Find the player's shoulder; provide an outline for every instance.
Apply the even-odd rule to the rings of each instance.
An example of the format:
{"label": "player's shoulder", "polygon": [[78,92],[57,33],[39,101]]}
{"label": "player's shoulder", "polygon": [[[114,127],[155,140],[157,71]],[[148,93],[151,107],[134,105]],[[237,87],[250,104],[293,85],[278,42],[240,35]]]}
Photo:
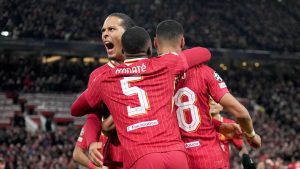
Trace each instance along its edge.
{"label": "player's shoulder", "polygon": [[116,67],[118,66],[112,63],[113,62],[108,62],[108,63],[100,67],[99,67],[93,71],[90,75],[90,80],[92,81],[96,81],[96,80],[101,78],[98,77],[101,77],[108,72],[114,70],[115,66]]}
{"label": "player's shoulder", "polygon": [[195,67],[197,67],[197,68],[203,71],[205,71],[210,72],[215,70],[209,66],[205,64],[201,64]]}
{"label": "player's shoulder", "polygon": [[179,56],[181,56],[178,53],[174,52],[168,52],[170,53],[165,53],[151,58],[152,63],[155,63],[155,65],[158,65],[169,68],[170,65],[178,64],[181,60]]}
{"label": "player's shoulder", "polygon": [[195,73],[202,74],[206,76],[208,74],[213,74],[211,73],[215,71],[212,69],[212,68],[205,64],[202,64],[198,65],[189,69],[188,71]]}
{"label": "player's shoulder", "polygon": [[101,73],[114,68],[116,65],[111,62],[109,62],[99,67],[92,71],[91,76],[95,76],[99,74],[101,74]]}

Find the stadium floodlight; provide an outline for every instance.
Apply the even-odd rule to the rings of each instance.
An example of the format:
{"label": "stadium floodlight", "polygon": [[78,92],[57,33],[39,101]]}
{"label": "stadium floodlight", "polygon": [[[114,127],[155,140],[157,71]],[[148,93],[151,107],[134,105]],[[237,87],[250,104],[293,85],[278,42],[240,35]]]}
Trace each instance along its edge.
{"label": "stadium floodlight", "polygon": [[9,36],[10,34],[10,32],[6,31],[1,31],[1,35],[4,36]]}
{"label": "stadium floodlight", "polygon": [[104,64],[108,62],[109,61],[107,57],[106,59],[106,56],[102,56],[104,57],[100,57],[98,61],[100,62],[98,63]]}

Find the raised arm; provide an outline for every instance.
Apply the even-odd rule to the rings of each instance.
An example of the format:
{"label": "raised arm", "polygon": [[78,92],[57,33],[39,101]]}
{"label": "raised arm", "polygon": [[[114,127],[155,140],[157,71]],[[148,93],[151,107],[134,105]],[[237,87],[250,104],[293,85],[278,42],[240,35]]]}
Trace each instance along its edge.
{"label": "raised arm", "polygon": [[180,54],[186,61],[188,68],[190,68],[198,65],[205,62],[209,61],[211,58],[211,53],[207,48],[199,47],[193,47],[195,48],[188,49],[181,52]]}

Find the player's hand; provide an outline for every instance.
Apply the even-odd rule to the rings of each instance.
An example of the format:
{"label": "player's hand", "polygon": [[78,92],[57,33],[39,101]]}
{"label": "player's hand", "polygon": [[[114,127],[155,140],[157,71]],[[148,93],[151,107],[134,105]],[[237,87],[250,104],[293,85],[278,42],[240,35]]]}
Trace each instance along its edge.
{"label": "player's hand", "polygon": [[242,132],[241,128],[238,124],[234,123],[222,123],[220,126],[219,132],[224,135],[227,139],[234,139],[234,138],[238,139],[242,138]]}
{"label": "player's hand", "polygon": [[247,137],[246,135],[246,138],[250,146],[257,149],[260,148],[262,143],[261,142],[261,137],[257,134],[256,133],[254,137]]}
{"label": "player's hand", "polygon": [[100,142],[94,142],[90,144],[89,149],[89,158],[93,163],[94,164],[96,165],[94,166],[101,167],[102,167],[103,163],[102,160],[103,162],[103,157],[101,153],[98,151],[102,149],[102,143]]}

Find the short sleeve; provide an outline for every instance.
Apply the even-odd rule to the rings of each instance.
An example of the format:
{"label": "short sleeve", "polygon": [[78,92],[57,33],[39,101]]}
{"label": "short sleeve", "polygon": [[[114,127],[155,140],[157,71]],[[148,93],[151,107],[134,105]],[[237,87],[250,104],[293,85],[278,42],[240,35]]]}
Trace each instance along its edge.
{"label": "short sleeve", "polygon": [[212,98],[217,102],[219,102],[222,97],[227,93],[229,93],[229,91],[227,88],[226,84],[223,80],[218,73],[209,67],[205,65],[204,65],[205,73],[204,77],[206,78],[206,82],[208,87],[209,92]]}

